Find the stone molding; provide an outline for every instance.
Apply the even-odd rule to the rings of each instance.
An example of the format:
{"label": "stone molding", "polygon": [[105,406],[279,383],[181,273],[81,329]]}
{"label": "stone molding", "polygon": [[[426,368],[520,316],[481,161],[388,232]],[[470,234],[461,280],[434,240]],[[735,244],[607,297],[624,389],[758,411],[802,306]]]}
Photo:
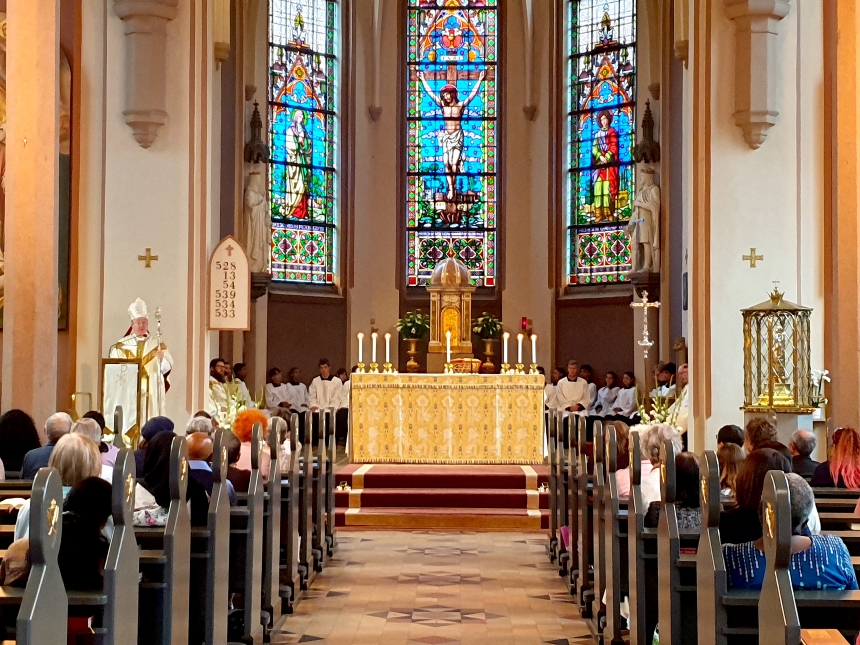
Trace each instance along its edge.
{"label": "stone molding", "polygon": [[168,116],[166,109],[166,24],[176,18],[179,0],[114,0],[114,13],[123,21],[126,40],[126,69],[125,80],[126,104],[123,115],[127,124],[132,130],[135,140],[144,148],[148,148],[154,143],[161,127],[166,124]]}
{"label": "stone molding", "polygon": [[776,108],[777,85],[775,80],[776,66],[780,58],[779,23],[790,11],[790,0],[724,0],[725,14],[734,22],[736,31],[735,108],[734,116],[736,125],[742,129],[745,142],[753,149],[758,149],[766,139],[768,130],[776,123],[779,112]]}

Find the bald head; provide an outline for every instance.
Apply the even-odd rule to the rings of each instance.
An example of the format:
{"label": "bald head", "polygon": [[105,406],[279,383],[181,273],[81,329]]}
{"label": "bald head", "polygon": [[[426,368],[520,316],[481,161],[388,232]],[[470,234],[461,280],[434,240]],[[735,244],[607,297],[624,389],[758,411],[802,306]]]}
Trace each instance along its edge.
{"label": "bald head", "polygon": [[49,443],[56,443],[61,438],[70,432],[72,427],[72,419],[69,414],[61,411],[50,416],[45,423],[45,428],[47,439]]}
{"label": "bald head", "polygon": [[188,447],[188,455],[190,460],[201,461],[206,461],[213,455],[213,443],[207,434],[200,432],[196,432],[187,436],[186,440]]}

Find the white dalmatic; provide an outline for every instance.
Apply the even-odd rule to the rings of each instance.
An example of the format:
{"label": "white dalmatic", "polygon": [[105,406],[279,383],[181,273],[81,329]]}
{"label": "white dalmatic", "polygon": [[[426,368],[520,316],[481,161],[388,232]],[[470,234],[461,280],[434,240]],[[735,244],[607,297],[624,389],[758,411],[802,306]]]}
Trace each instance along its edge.
{"label": "white dalmatic", "polygon": [[[166,416],[166,388],[165,375],[171,371],[173,359],[164,343],[159,346],[155,337],[150,334],[140,338],[132,333],[124,337],[111,347],[109,357],[117,359],[140,360],[143,367],[139,407],[135,406],[132,401],[120,402],[124,410],[141,409],[141,425],[154,416]],[[132,388],[126,388],[124,394],[125,398],[135,396]],[[163,360],[159,361],[157,355],[159,349],[164,352]]]}

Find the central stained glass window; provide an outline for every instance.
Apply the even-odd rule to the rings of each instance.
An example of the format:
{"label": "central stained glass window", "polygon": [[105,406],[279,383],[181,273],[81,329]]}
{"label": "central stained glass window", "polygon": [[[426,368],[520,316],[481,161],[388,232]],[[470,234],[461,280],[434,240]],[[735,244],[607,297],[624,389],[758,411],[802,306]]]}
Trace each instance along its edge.
{"label": "central stained glass window", "polygon": [[269,68],[270,158],[269,192],[272,223],[271,271],[273,280],[313,284],[333,284],[336,276],[338,206],[337,195],[337,99],[339,66],[337,57],[338,7],[336,0],[270,0]]}
{"label": "central stained glass window", "polygon": [[407,0],[407,135],[406,139],[407,203],[407,286],[425,285],[437,263],[451,252],[470,269],[473,286],[494,287],[496,282],[497,179],[498,47],[497,31],[498,13],[496,0]]}
{"label": "central stained glass window", "polygon": [[627,228],[632,214],[635,186],[635,169],[632,153],[635,131],[636,101],[636,0],[569,0],[568,5],[568,162],[567,195],[568,251],[569,264],[568,279],[569,284],[600,284],[624,281],[631,268],[630,238]]}

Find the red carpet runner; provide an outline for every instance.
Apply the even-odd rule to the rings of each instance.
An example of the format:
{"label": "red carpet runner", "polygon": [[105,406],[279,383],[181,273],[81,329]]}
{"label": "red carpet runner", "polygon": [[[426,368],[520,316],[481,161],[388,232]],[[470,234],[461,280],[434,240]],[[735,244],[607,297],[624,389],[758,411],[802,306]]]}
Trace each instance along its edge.
{"label": "red carpet runner", "polygon": [[338,490],[336,494],[336,525],[340,527],[383,528],[506,530],[538,530],[548,527],[549,494],[538,490],[548,479],[548,468],[544,466],[439,465],[391,464],[373,465],[349,464],[336,472],[336,484],[346,483],[352,490]]}

